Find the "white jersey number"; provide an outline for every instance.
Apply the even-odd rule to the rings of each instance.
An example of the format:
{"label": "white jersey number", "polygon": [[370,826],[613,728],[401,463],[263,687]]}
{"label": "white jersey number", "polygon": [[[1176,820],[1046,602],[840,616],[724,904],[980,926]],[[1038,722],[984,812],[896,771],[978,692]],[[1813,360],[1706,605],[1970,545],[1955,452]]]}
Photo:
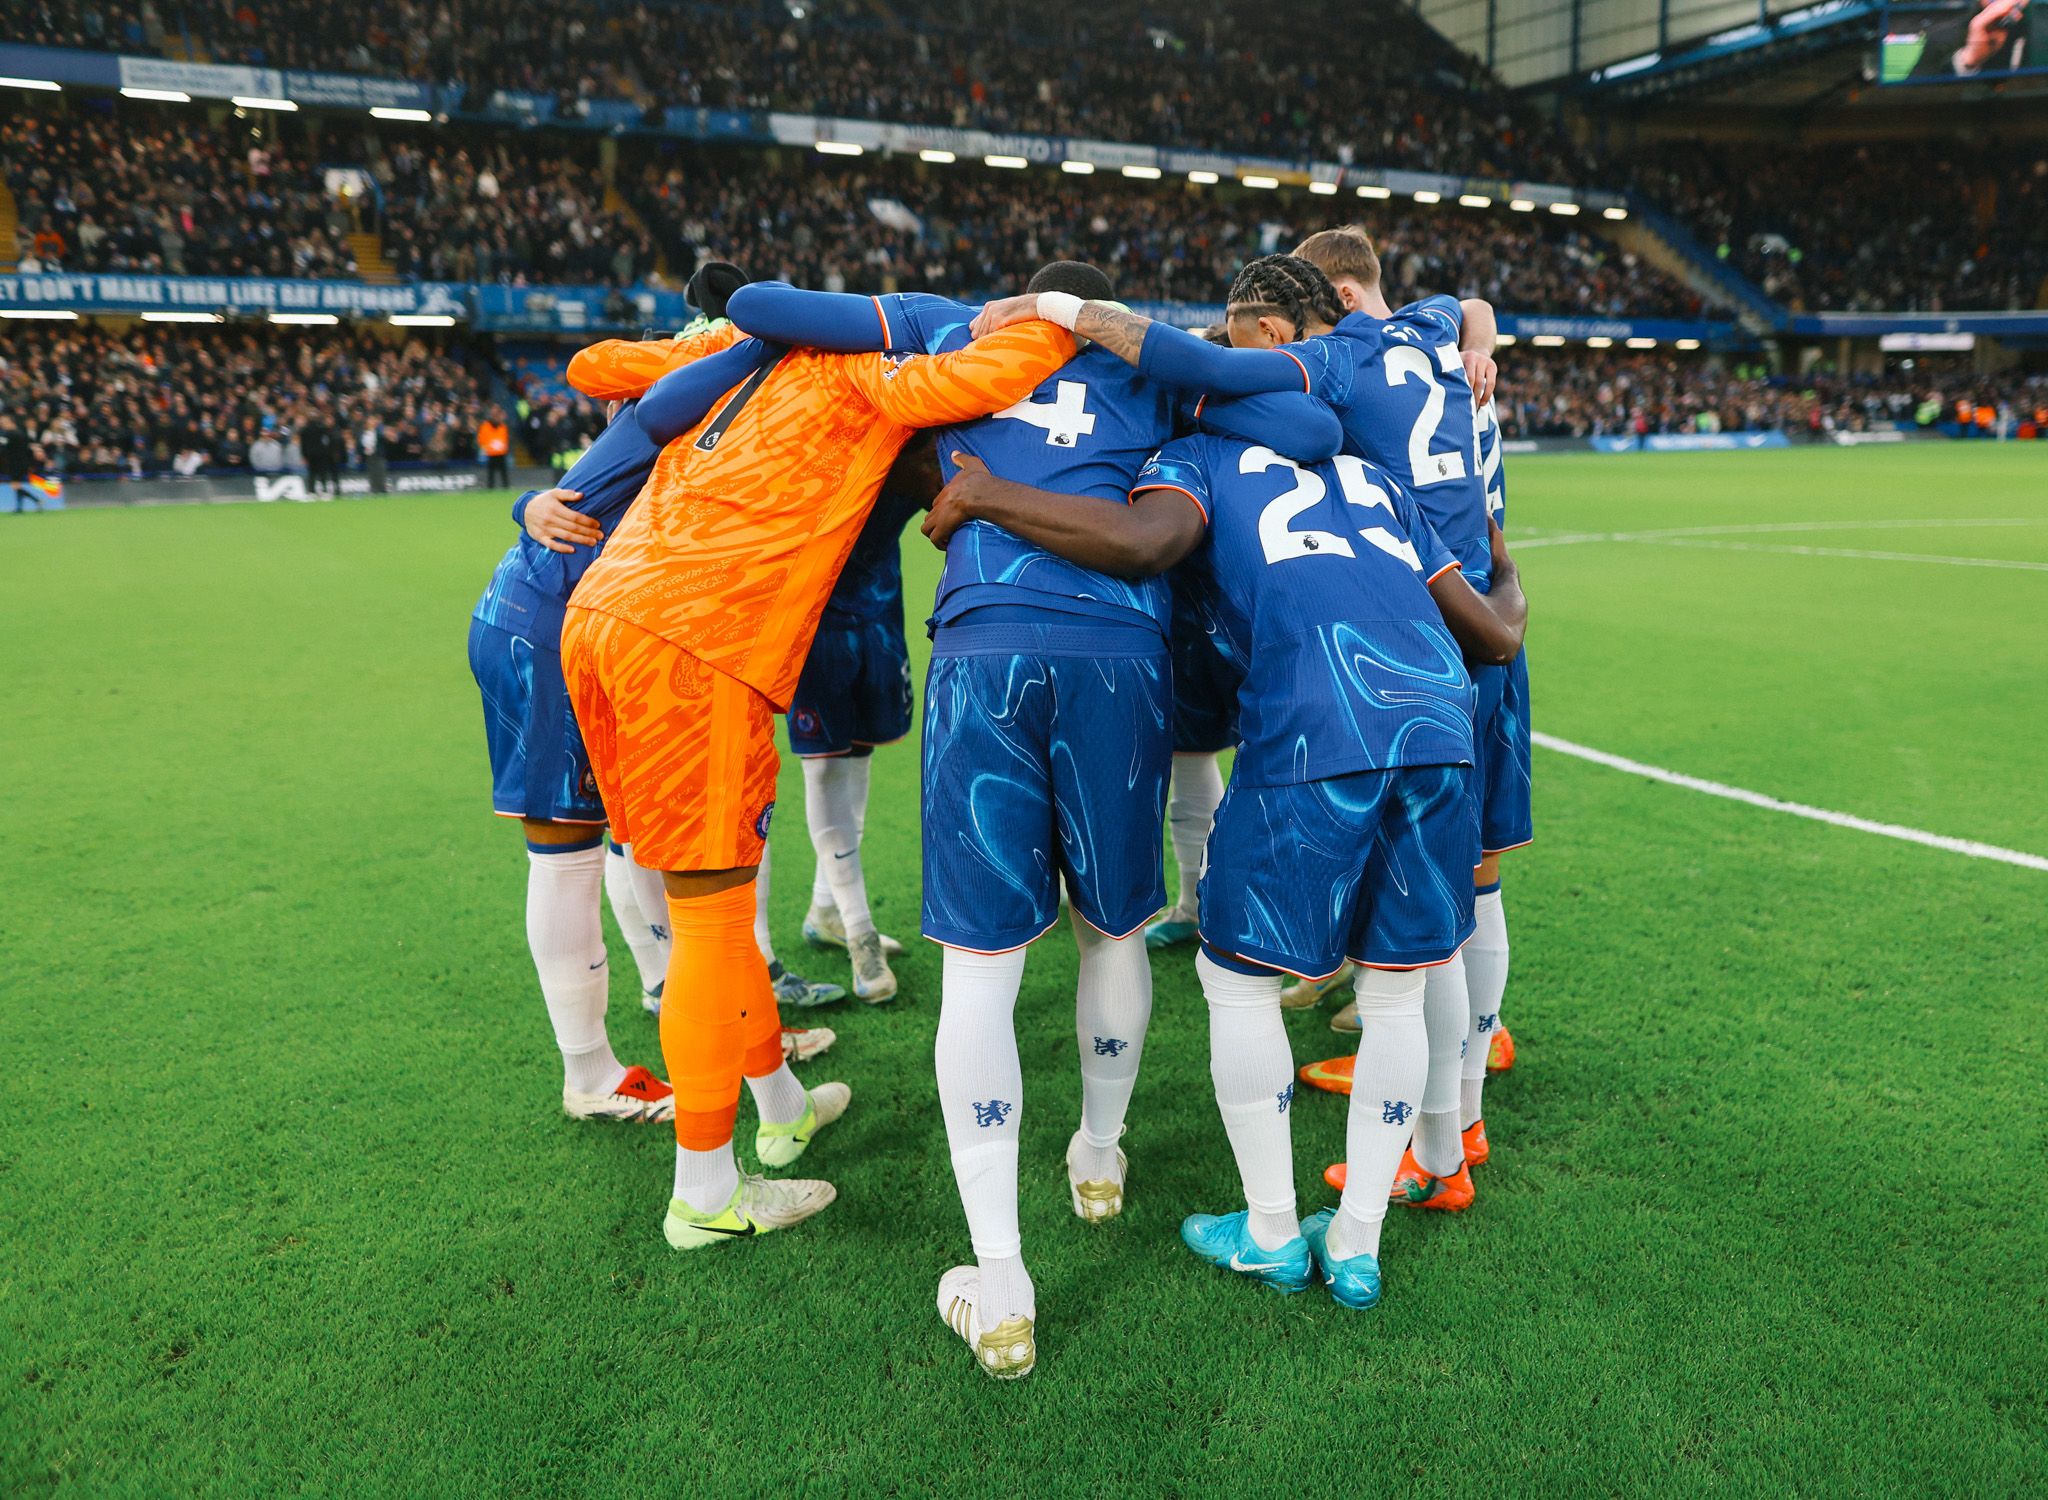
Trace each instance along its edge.
{"label": "white jersey number", "polygon": [[[1419,488],[1465,478],[1468,473],[1463,452],[1432,453],[1430,446],[1445,413],[1446,393],[1431,365],[1430,355],[1412,345],[1398,344],[1386,349],[1383,365],[1388,386],[1396,388],[1412,378],[1423,383],[1426,392],[1423,408],[1408,438],[1408,459],[1413,483]],[[1446,374],[1462,367],[1455,345],[1436,346],[1436,362]]]}
{"label": "white jersey number", "polygon": [[1047,445],[1073,449],[1081,436],[1093,435],[1097,416],[1084,408],[1088,387],[1080,381],[1060,380],[1057,385],[1056,396],[1052,402],[1034,402],[1028,398],[994,414],[996,417],[1023,421],[1045,430]]}
{"label": "white jersey number", "polygon": [[[1327,486],[1321,477],[1264,447],[1247,447],[1240,460],[1240,474],[1253,475],[1280,467],[1293,475],[1293,487],[1269,502],[1260,513],[1257,530],[1268,565],[1310,555],[1357,556],[1347,537],[1316,529],[1293,530],[1288,523],[1327,497]],[[1394,507],[1383,489],[1372,482],[1362,461],[1346,454],[1333,460],[1346,503],[1369,509],[1378,507],[1395,517]],[[1420,564],[1412,545],[1380,526],[1362,527],[1358,534],[1371,545],[1420,572]]]}

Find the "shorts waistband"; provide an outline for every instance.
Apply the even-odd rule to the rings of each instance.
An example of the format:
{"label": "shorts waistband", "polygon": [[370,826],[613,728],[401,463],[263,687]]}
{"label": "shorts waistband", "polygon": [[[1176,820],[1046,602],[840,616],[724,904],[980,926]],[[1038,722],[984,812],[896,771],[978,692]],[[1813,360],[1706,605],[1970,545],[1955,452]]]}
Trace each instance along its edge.
{"label": "shorts waistband", "polygon": [[1033,655],[1090,657],[1166,657],[1167,644],[1157,632],[1146,627],[1100,622],[1062,624],[1013,621],[1009,622],[940,624],[933,633],[933,657],[996,655]]}

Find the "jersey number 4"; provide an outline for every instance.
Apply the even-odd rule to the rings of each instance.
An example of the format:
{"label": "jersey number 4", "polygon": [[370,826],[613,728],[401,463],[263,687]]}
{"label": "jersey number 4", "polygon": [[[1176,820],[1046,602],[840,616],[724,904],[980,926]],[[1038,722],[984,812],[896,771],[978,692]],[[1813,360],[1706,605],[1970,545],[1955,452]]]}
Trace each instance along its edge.
{"label": "jersey number 4", "polygon": [[[1430,449],[1446,408],[1446,391],[1431,368],[1430,355],[1412,345],[1392,345],[1385,353],[1383,365],[1388,385],[1396,387],[1413,378],[1425,386],[1424,404],[1408,438],[1408,458],[1413,482],[1418,488],[1466,478],[1467,469],[1463,452],[1455,449],[1445,453],[1433,453]],[[1461,360],[1454,345],[1445,344],[1435,347],[1436,362],[1446,374],[1462,369]]]}
{"label": "jersey number 4", "polygon": [[[1268,503],[1259,514],[1258,533],[1268,565],[1313,555],[1357,556],[1348,537],[1316,529],[1293,530],[1288,523],[1323,501],[1328,493],[1323,478],[1264,447],[1249,447],[1241,456],[1239,473],[1252,476],[1278,467],[1293,475],[1293,487]],[[1341,455],[1332,460],[1345,502],[1366,509],[1383,508],[1390,518],[1398,518],[1388,494],[1370,479],[1363,463],[1357,457]],[[1421,572],[1420,561],[1411,543],[1380,526],[1362,527],[1357,534],[1370,545]]]}
{"label": "jersey number 4", "polygon": [[1080,436],[1093,435],[1097,416],[1084,408],[1088,387],[1080,381],[1061,380],[1057,383],[1055,399],[1049,402],[1035,402],[1028,398],[994,414],[998,418],[1019,420],[1044,429],[1048,445],[1069,448],[1075,447]]}

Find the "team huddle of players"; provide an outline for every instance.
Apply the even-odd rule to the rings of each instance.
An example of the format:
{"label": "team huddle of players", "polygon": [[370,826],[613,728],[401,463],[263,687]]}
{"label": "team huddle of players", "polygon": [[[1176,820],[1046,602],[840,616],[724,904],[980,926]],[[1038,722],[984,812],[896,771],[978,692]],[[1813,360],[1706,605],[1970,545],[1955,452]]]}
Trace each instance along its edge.
{"label": "team huddle of players", "polygon": [[[855,996],[879,1004],[897,989],[860,869],[870,748],[908,733],[912,713],[897,539],[911,514],[945,552],[925,695],[922,934],[944,947],[936,1084],[975,1259],[939,1278],[937,1310],[991,1376],[1015,1379],[1036,1365],[1036,1302],[1018,1227],[1018,1146],[1023,1090],[1013,1019],[1029,946],[1072,908],[1082,1104],[1066,1157],[1074,1213],[1096,1223],[1122,1211],[1130,1165],[1120,1142],[1151,1012],[1150,949],[1197,941],[1218,1107],[1240,1172],[1245,1208],[1186,1219],[1181,1237],[1201,1259],[1287,1293],[1321,1282],[1346,1307],[1380,1299],[1379,1232],[1390,1202],[1460,1210],[1488,1149],[1480,1102],[1488,1060],[1507,1061],[1498,1019],[1507,955],[1497,855],[1530,839],[1524,597],[1497,524],[1504,486],[1492,406],[1492,309],[1440,295],[1391,310],[1366,233],[1345,227],[1247,264],[1230,286],[1224,325],[1202,338],[1123,310],[1100,270],[1068,261],[1040,268],[1024,294],[977,309],[935,296],[815,294],[708,265],[689,290],[709,324],[679,338],[592,345],[570,363],[571,384],[620,406],[558,490],[521,497],[521,532],[473,614],[469,653],[483,696],[498,813],[523,819],[529,843],[528,938],[565,1066],[564,1108],[577,1117],[674,1121],[678,1145],[665,1237],[686,1250],[796,1225],[834,1200],[830,1183],[741,1171],[733,1148],[739,1096],[752,1095],[761,1167],[788,1168],[852,1100],[843,1082],[805,1089],[791,1067],[831,1045],[825,1027],[784,1028],[780,1012],[841,998],[776,964],[762,916],[777,765],[772,719],[786,712],[819,865],[805,935],[849,950]],[[1339,1207],[1298,1220],[1289,1115],[1296,1075],[1280,1009],[1317,1003],[1344,984],[1353,996],[1332,1025],[1358,1034],[1357,1054],[1303,1072],[1351,1096]],[[634,951],[670,1078],[620,1064],[606,1039],[602,885]],[[1169,805],[1181,893],[1167,912],[1162,833]],[[1227,789],[1216,755],[1236,750]]]}

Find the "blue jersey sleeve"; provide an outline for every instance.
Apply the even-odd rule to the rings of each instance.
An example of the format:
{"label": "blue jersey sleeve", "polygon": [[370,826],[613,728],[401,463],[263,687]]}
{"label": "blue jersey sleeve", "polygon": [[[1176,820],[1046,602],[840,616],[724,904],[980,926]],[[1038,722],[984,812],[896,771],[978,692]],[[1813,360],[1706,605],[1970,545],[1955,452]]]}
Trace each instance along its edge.
{"label": "blue jersey sleeve", "polygon": [[518,497],[512,505],[511,515],[516,527],[524,530],[524,516],[530,501],[540,494],[540,490],[529,490]]}
{"label": "blue jersey sleeve", "polygon": [[1397,316],[1411,316],[1439,323],[1453,340],[1457,340],[1462,334],[1463,311],[1461,303],[1455,298],[1446,294],[1435,294],[1401,309]]}
{"label": "blue jersey sleeve", "polygon": [[1181,438],[1168,443],[1146,462],[1133,484],[1131,492],[1133,497],[1145,491],[1164,489],[1177,491],[1188,497],[1200,511],[1205,528],[1210,524],[1213,514],[1212,490],[1199,439]]}
{"label": "blue jersey sleeve", "polygon": [[802,290],[781,282],[754,282],[737,290],[728,302],[727,314],[737,326],[752,336],[784,344],[804,346],[837,353],[882,352],[892,346],[880,297]]}
{"label": "blue jersey sleeve", "polygon": [[1155,321],[1146,330],[1138,367],[1142,375],[1174,388],[1203,391],[1220,396],[1244,396],[1270,392],[1317,393],[1311,364],[1299,356],[1299,346],[1268,350],[1237,349],[1214,345],[1192,333]]}
{"label": "blue jersey sleeve", "polygon": [[1334,457],[1342,448],[1344,434],[1340,420],[1327,404],[1311,395],[1291,392],[1212,400],[1205,397],[1195,405],[1194,416],[1201,430],[1262,445],[1298,462],[1312,464]]}
{"label": "blue jersey sleeve", "polygon": [[643,433],[659,446],[665,446],[692,429],[704,418],[718,398],[748,378],[765,361],[775,355],[776,347],[751,337],[713,355],[698,359],[661,377],[640,400],[636,416]]}

